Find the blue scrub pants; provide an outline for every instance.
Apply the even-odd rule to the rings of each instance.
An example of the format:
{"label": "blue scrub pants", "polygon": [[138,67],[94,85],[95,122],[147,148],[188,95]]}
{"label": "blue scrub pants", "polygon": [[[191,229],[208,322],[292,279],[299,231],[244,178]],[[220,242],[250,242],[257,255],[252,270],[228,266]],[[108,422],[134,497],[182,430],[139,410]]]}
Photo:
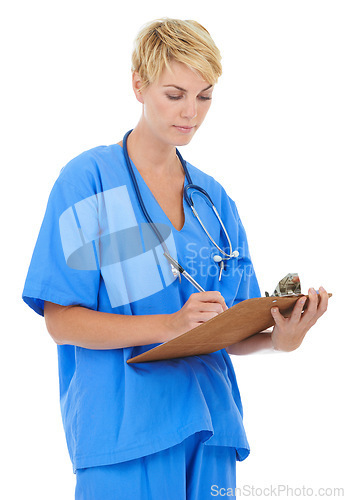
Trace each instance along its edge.
{"label": "blue scrub pants", "polygon": [[197,500],[212,499],[220,491],[232,491],[235,499],[236,473],[236,449],[228,447],[205,445],[201,442],[199,434],[194,434],[180,444],[166,450],[137,459],[107,466],[78,469],[76,473],[76,482],[75,500]]}

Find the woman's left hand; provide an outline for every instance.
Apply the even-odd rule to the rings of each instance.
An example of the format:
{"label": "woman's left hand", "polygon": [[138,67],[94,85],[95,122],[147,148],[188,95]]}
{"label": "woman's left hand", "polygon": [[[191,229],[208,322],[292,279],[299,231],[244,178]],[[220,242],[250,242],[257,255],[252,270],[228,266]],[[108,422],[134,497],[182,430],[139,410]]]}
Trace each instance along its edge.
{"label": "woman's left hand", "polygon": [[309,302],[306,310],[302,313],[307,297],[303,297],[297,301],[290,317],[286,318],[280,313],[278,308],[272,308],[271,311],[275,324],[272,333],[272,342],[274,350],[285,351],[292,351],[298,348],[301,344],[307,332],[326,311],[328,304],[328,294],[321,286],[319,290],[320,302],[318,300],[318,294],[312,287],[308,292]]}

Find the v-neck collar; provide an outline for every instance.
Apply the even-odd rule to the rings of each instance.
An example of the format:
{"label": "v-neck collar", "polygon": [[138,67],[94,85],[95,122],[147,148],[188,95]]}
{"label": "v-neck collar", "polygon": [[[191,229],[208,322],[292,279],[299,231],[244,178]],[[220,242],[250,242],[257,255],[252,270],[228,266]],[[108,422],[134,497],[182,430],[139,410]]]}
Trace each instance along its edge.
{"label": "v-neck collar", "polygon": [[[174,226],[169,218],[153,194],[151,190],[135,165],[131,158],[130,159],[131,163],[137,182],[141,184],[147,192],[148,194],[156,205],[163,216],[168,222],[172,229],[177,233],[182,233],[186,226],[188,210],[186,210],[187,206],[183,195],[184,223],[181,229],[179,230]],[[184,175],[184,188],[187,184],[187,177],[188,176]],[[119,147],[123,150],[122,146],[115,144]],[[127,168],[127,166],[125,160],[125,164]],[[151,212],[148,210],[149,214]]]}

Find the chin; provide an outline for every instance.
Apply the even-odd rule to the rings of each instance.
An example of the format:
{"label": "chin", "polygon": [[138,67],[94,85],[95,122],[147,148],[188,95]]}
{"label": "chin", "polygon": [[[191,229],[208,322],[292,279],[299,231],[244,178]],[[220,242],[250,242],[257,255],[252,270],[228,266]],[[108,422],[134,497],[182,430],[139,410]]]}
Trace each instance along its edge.
{"label": "chin", "polygon": [[172,144],[176,146],[183,146],[189,144],[193,138],[196,131],[195,130],[191,133],[187,134],[176,133],[176,130],[175,133],[173,135]]}
{"label": "chin", "polygon": [[192,137],[188,138],[184,138],[176,139],[172,141],[172,145],[177,146],[183,146],[187,145],[191,142],[192,138]]}

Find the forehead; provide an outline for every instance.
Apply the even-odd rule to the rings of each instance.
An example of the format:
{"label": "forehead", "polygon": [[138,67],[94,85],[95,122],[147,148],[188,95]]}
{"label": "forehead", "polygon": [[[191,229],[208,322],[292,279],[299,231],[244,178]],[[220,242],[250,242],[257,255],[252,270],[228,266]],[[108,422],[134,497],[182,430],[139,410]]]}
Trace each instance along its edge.
{"label": "forehead", "polygon": [[210,86],[209,82],[206,81],[196,70],[191,68],[185,64],[177,61],[172,61],[169,65],[169,67],[164,67],[163,71],[157,81],[157,85],[164,86],[177,86],[184,89],[190,88],[202,90]]}

